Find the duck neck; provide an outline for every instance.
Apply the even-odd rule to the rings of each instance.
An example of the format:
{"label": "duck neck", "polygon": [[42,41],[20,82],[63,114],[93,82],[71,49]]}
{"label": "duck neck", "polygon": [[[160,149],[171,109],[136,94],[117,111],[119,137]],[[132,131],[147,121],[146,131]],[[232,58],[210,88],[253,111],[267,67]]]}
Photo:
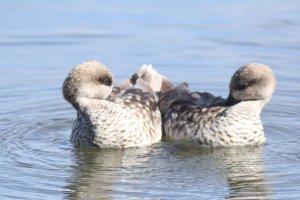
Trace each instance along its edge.
{"label": "duck neck", "polygon": [[236,99],[230,94],[227,98],[225,104],[227,106],[233,106],[238,104],[242,104],[244,109],[249,109],[259,110],[259,113],[267,102],[263,100],[251,100],[253,99],[247,100],[240,100]]}
{"label": "duck neck", "polygon": [[260,100],[249,100],[245,101],[241,101],[238,103],[232,106],[232,108],[237,110],[237,112],[246,116],[255,116],[259,117],[261,111],[264,105],[264,102]]}
{"label": "duck neck", "polygon": [[232,106],[242,101],[235,99],[230,93],[226,100],[225,105],[228,106]]}
{"label": "duck neck", "polygon": [[94,99],[83,97],[77,97],[75,102],[72,104],[77,111],[84,111],[88,108],[90,108],[96,105],[101,105],[103,101],[106,102],[106,100],[100,99]]}

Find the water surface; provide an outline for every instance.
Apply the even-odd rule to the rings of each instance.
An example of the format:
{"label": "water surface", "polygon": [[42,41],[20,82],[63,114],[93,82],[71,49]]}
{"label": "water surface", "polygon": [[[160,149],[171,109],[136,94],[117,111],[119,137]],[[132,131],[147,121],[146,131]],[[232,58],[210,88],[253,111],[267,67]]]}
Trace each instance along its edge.
{"label": "water surface", "polygon": [[[146,1],[56,1],[2,1],[0,8],[0,67],[0,199],[160,199],[300,199],[300,114],[299,95],[300,73],[299,69],[300,57],[300,3],[296,1],[186,1],[178,0],[170,2],[162,0]],[[65,77],[73,66],[85,60],[97,60],[106,64],[113,72],[117,83],[129,76],[141,65],[151,63],[162,73],[169,77],[176,83],[188,81],[192,90],[207,91],[225,97],[228,93],[228,85],[231,74],[241,65],[252,62],[259,62],[272,66],[278,82],[276,91],[271,101],[263,110],[262,117],[268,142],[266,146],[258,147],[207,149],[162,142],[146,148],[115,150],[76,149],[69,142],[71,127],[76,114],[70,105],[62,99],[61,85]]]}

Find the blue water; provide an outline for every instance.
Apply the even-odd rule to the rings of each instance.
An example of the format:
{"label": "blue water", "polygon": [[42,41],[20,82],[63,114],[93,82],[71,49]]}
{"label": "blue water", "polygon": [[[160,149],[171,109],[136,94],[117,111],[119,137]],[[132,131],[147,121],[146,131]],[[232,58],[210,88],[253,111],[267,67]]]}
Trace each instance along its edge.
{"label": "blue water", "polygon": [[[295,0],[279,1],[275,0],[229,1],[186,1],[180,0],[168,1],[162,0],[144,1],[36,1],[6,1],[0,2],[0,173],[0,199],[180,199],[300,199],[300,104],[299,78],[300,48],[300,2]],[[72,67],[86,60],[98,60],[107,65],[114,74],[117,83],[131,75],[143,64],[151,64],[160,72],[176,83],[187,81],[193,90],[208,91],[217,95],[227,96],[229,80],[234,71],[242,65],[252,62],[264,63],[272,67],[277,79],[277,89],[271,101],[262,112],[262,117],[268,142],[266,146],[238,148],[204,149],[164,142],[145,148],[122,150],[75,149],[69,142],[72,123],[76,116],[75,110],[62,98],[61,89],[62,82]]]}

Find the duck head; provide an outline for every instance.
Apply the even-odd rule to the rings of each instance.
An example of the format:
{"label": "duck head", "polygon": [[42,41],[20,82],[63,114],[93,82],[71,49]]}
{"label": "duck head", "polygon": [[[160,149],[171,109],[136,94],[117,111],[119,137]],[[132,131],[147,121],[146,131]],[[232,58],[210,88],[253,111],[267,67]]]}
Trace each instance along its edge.
{"label": "duck head", "polygon": [[109,71],[107,67],[102,64],[95,61],[87,61],[89,62],[84,62],[74,67],[68,75],[63,84],[62,89],[63,95],[66,100],[73,105],[76,110],[78,107],[78,101],[81,97],[89,99],[104,99],[108,97],[112,90],[113,80],[113,74]]}
{"label": "duck head", "polygon": [[227,100],[230,104],[234,104],[243,101],[255,101],[257,100],[262,102],[262,105],[266,104],[271,98],[275,90],[276,85],[276,81],[275,77],[271,68],[266,65],[262,64],[255,63],[251,63],[241,67],[234,74],[231,79],[230,86],[230,92],[229,96]]}

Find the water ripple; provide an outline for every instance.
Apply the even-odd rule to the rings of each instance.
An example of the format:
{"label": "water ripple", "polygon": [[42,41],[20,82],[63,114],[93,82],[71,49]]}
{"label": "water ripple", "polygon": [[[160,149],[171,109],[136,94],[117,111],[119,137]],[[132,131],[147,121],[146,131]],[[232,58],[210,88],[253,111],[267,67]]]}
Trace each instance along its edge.
{"label": "water ripple", "polygon": [[[147,2],[129,1],[122,3],[89,1],[82,3],[78,1],[67,2],[63,1],[38,3],[29,0],[24,3],[20,1],[3,1],[0,8],[1,23],[0,38],[0,103],[1,107],[0,112],[0,199],[95,199],[99,198],[116,199],[299,199],[300,140],[299,71],[299,23],[299,3],[280,1],[228,1],[218,2],[186,1],[175,0],[172,5],[167,1],[156,0]],[[152,63],[162,73],[176,83],[188,81],[193,90],[206,91],[226,97],[230,78],[237,67],[250,62],[261,62],[270,65],[274,70],[278,82],[276,91],[271,101],[263,110],[262,117],[268,143],[264,146],[258,147],[206,149],[184,144],[176,144],[164,142],[149,147],[124,150],[101,150],[86,148],[75,148],[68,142],[73,121],[76,116],[74,109],[63,99],[61,92],[61,84],[72,66],[86,60],[99,60],[105,62],[115,74],[116,83],[128,77],[143,63]]]}

